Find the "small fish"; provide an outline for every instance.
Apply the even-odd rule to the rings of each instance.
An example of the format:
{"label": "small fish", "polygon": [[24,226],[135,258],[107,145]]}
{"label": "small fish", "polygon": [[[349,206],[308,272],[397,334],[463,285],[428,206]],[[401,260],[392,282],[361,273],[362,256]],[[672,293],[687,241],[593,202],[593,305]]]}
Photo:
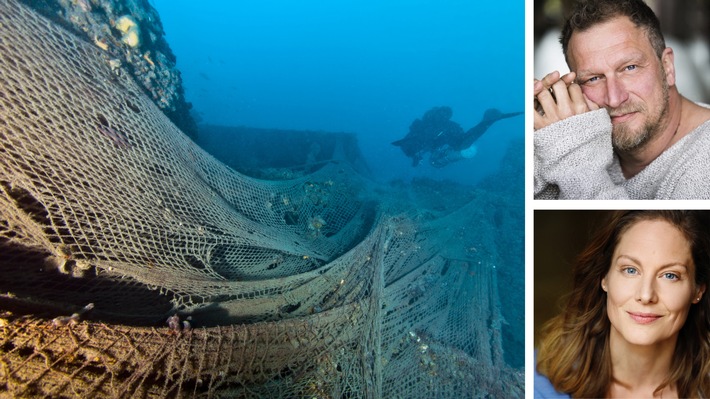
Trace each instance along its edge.
{"label": "small fish", "polygon": [[179,332],[181,328],[179,315],[175,314],[167,319],[166,321],[168,325],[171,330]]}
{"label": "small fish", "polygon": [[94,303],[89,303],[77,312],[72,314],[71,316],[63,316],[57,317],[52,320],[52,325],[55,327],[60,327],[70,325],[68,326],[73,326],[79,323],[82,315],[94,309]]}
{"label": "small fish", "polygon": [[76,3],[79,6],[83,12],[90,12],[93,10],[92,9],[91,5],[88,0],[77,0]]}
{"label": "small fish", "polygon": [[70,316],[65,316],[57,317],[52,320],[52,325],[55,327],[60,327],[70,325],[68,326],[73,326],[79,323],[80,317],[79,313],[75,313]]}

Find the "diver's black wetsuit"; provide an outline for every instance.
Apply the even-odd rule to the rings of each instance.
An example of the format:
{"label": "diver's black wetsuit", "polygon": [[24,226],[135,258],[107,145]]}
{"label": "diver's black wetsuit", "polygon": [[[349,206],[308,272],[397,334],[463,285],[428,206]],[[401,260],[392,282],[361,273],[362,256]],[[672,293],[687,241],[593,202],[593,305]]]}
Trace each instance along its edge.
{"label": "diver's black wetsuit", "polygon": [[456,123],[450,120],[452,111],[450,107],[443,106],[433,108],[426,112],[423,117],[411,123],[409,133],[404,138],[391,143],[400,147],[405,155],[413,159],[413,166],[417,166],[426,153],[430,153],[430,164],[436,167],[442,167],[452,162],[471,156],[475,151],[464,152],[472,146],[474,142],[484,134],[492,124],[499,120],[523,114],[522,112],[502,113],[495,109],[488,109],[485,113],[483,119],[475,126],[464,133],[463,129]]}

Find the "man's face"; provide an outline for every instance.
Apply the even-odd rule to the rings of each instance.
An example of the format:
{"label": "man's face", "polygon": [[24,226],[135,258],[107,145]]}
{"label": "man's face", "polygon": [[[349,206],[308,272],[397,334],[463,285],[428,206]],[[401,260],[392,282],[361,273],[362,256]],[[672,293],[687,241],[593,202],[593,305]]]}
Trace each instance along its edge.
{"label": "man's face", "polygon": [[[594,26],[585,31],[577,31],[572,34],[568,49],[568,57],[571,70],[577,72],[577,81],[581,86],[583,93],[592,101],[608,110],[613,124],[613,145],[619,151],[630,152],[639,149],[663,131],[668,125],[668,87],[675,84],[673,69],[667,73],[643,30],[636,27],[632,21],[626,17],[619,17]],[[672,52],[667,48],[662,57],[672,65]]]}

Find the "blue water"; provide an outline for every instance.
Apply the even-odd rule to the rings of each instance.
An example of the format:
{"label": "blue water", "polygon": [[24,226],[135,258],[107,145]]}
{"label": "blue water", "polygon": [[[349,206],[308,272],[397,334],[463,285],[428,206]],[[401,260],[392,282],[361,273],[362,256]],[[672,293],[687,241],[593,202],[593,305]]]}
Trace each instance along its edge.
{"label": "blue water", "polygon": [[181,70],[187,97],[204,123],[265,128],[314,130],[356,133],[365,158],[379,181],[423,176],[472,184],[497,171],[511,138],[523,138],[523,116],[496,122],[477,143],[478,155],[437,170],[424,162],[415,168],[401,150],[389,143],[405,136],[412,121],[432,107],[446,105],[453,109],[453,119],[466,130],[478,123],[487,108],[495,107],[504,112],[523,111],[524,47],[524,2],[479,2],[471,0],[412,0],[408,1],[354,0],[330,1],[300,0],[217,1],[151,0],[161,17],[168,42],[177,57],[177,67]]}

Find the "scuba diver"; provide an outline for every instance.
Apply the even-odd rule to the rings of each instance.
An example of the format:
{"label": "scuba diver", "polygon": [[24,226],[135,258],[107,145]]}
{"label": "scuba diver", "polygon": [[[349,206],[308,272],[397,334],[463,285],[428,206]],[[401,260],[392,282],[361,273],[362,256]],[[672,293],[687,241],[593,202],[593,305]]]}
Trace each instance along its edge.
{"label": "scuba diver", "polygon": [[412,158],[413,166],[417,166],[427,152],[431,153],[429,159],[432,166],[440,168],[459,160],[473,157],[476,153],[475,141],[483,135],[492,124],[499,120],[523,114],[524,112],[502,113],[496,109],[488,109],[484,114],[482,121],[472,128],[465,132],[456,122],[451,121],[452,111],[450,107],[443,106],[433,108],[426,112],[421,119],[416,119],[410,126],[409,133],[402,139],[396,141],[391,144],[400,147],[407,157]]}
{"label": "scuba diver", "polygon": [[414,120],[410,126],[409,132],[404,138],[391,143],[400,147],[407,157],[412,158],[413,166],[417,166],[427,152],[430,152],[447,143],[451,137],[457,137],[463,135],[463,129],[456,123],[450,120],[452,115],[452,111],[450,107],[442,106],[444,107],[435,107],[426,112],[422,118]]}

